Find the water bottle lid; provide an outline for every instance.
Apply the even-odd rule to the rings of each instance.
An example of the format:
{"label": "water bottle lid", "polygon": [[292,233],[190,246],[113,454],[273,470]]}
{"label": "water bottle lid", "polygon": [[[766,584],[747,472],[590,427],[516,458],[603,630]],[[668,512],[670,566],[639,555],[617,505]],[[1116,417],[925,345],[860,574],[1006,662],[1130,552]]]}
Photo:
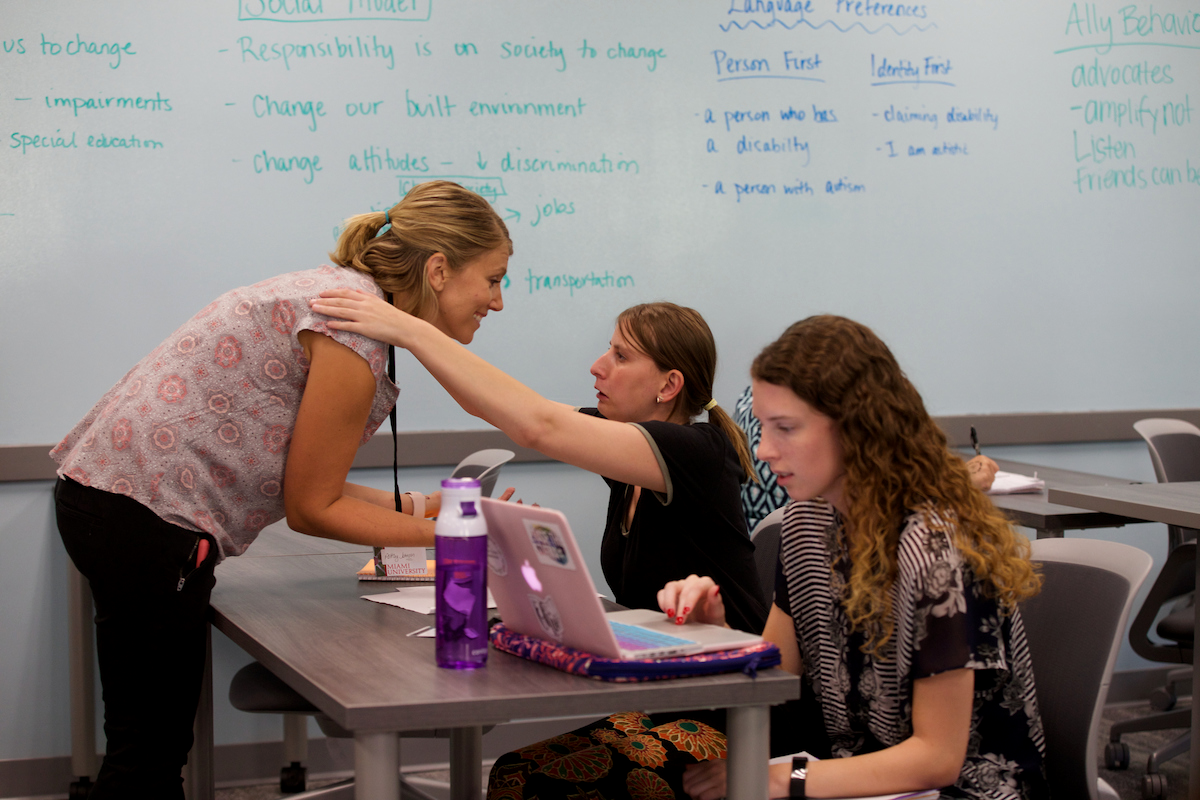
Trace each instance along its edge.
{"label": "water bottle lid", "polygon": [[461,515],[464,517],[473,517],[477,516],[476,503],[473,501],[462,501],[460,505]]}
{"label": "water bottle lid", "polygon": [[480,488],[480,481],[476,478],[448,478],[441,481],[441,487],[444,489],[463,489]]}

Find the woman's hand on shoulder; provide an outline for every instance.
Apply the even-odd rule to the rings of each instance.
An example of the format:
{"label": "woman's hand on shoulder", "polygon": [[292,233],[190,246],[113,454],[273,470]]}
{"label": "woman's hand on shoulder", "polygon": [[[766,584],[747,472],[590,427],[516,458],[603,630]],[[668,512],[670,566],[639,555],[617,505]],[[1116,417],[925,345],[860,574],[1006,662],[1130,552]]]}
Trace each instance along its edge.
{"label": "woman's hand on shoulder", "polygon": [[709,576],[701,577],[693,574],[684,579],[667,583],[658,593],[658,601],[661,609],[678,624],[683,624],[690,619],[699,622],[725,626],[726,622],[723,601],[720,592],[720,588]]}
{"label": "woman's hand on shoulder", "polygon": [[309,301],[312,311],[335,318],[328,324],[330,328],[352,332],[380,341],[407,348],[409,340],[420,320],[402,311],[379,297],[358,290],[344,289],[330,289],[322,292],[320,296]]}

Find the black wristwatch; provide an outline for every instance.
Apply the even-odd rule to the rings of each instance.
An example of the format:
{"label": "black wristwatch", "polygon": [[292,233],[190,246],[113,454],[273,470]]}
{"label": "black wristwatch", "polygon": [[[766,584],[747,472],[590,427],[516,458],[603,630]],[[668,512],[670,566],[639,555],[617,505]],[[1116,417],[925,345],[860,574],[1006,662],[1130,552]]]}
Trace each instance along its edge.
{"label": "black wristwatch", "polygon": [[806,796],[806,791],[805,786],[807,774],[807,758],[799,756],[794,756],[792,762],[792,768],[790,780],[789,798],[796,800],[805,800]]}

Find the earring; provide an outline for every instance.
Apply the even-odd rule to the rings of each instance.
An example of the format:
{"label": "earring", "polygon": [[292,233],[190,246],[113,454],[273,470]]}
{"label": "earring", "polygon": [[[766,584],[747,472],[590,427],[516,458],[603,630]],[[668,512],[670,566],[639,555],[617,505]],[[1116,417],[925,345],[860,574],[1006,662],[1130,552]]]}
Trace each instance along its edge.
{"label": "earring", "polygon": [[657,396],[656,399],[656,404],[661,404],[662,400],[661,396]]}

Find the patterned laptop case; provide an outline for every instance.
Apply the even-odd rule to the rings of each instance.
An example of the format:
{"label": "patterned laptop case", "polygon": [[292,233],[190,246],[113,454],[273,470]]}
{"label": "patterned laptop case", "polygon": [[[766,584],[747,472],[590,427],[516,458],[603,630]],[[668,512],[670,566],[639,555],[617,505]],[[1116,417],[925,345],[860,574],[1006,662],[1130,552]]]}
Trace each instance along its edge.
{"label": "patterned laptop case", "polygon": [[520,634],[505,627],[502,622],[491,627],[490,642],[499,650],[550,666],[569,673],[613,682],[635,682],[739,671],[755,678],[757,670],[778,666],[781,660],[779,648],[771,642],[763,641],[749,647],[670,658],[639,660],[624,660],[604,658],[550,641]]}

